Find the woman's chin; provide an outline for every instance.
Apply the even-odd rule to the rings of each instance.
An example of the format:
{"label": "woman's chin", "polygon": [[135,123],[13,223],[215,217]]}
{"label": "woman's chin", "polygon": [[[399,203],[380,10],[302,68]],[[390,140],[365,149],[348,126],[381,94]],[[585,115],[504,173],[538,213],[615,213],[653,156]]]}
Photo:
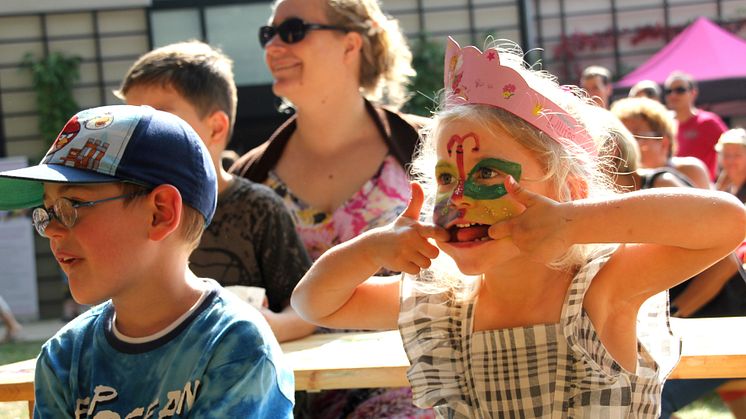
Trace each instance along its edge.
{"label": "woman's chin", "polygon": [[273,83],[272,88],[273,94],[291,101],[292,102],[291,95],[292,97],[297,89],[294,87],[298,84],[289,79],[285,78],[276,78]]}

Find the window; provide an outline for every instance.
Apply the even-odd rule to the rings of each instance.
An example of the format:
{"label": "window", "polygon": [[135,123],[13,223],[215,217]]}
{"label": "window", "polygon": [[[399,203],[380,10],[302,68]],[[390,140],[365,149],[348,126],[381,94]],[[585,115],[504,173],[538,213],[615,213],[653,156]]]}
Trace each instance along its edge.
{"label": "window", "polygon": [[257,41],[257,29],[266,23],[270,13],[271,2],[254,2],[252,3],[151,10],[150,15],[153,48],[176,42],[192,39],[200,39],[221,50],[234,60],[234,70],[235,78],[237,86],[267,85],[271,83],[272,78],[263,61],[263,51]]}

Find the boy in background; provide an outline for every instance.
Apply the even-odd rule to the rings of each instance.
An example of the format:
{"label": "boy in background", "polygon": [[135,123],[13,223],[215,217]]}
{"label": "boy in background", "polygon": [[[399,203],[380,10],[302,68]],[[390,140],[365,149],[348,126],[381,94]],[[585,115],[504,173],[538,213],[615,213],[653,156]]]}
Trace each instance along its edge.
{"label": "boy in background", "polygon": [[147,105],[179,116],[193,127],[207,147],[218,176],[218,199],[216,215],[190,258],[190,267],[195,274],[215,279],[223,286],[239,285],[265,288],[269,307],[261,310],[280,342],[299,338],[311,334],[316,327],[301,319],[288,303],[294,287],[310,266],[310,260],[281,199],[267,187],[227,173],[222,164],[222,155],[231,136],[235,120],[237,99],[231,60],[219,51],[202,42],[192,41],[168,45],[149,52],[140,57],[127,72],[117,95],[129,105]]}
{"label": "boy in background", "polygon": [[108,106],[81,111],[69,121],[39,165],[0,173],[0,210],[33,207],[32,220],[38,234],[49,239],[52,252],[69,279],[70,292],[79,304],[100,304],[72,321],[44,344],[36,362],[34,417],[145,417],[292,417],[293,373],[282,364],[280,348],[262,316],[222,289],[214,280],[198,278],[188,269],[188,258],[214,214],[217,192],[216,174],[206,149],[192,128],[176,116],[144,106]]}

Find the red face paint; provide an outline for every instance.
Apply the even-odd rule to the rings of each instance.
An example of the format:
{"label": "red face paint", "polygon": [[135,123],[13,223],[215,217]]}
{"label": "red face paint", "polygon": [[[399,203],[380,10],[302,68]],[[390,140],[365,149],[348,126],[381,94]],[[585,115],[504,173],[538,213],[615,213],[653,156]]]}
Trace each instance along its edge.
{"label": "red face paint", "polygon": [[474,138],[475,145],[472,149],[472,153],[479,151],[479,138],[473,133],[469,133],[462,137],[456,134],[451,137],[447,144],[447,151],[449,156],[451,157],[454,143],[456,143],[456,155],[458,174],[458,182],[453,194],[453,197],[463,198],[464,187],[466,176],[463,159],[463,145],[466,140],[470,138]]}

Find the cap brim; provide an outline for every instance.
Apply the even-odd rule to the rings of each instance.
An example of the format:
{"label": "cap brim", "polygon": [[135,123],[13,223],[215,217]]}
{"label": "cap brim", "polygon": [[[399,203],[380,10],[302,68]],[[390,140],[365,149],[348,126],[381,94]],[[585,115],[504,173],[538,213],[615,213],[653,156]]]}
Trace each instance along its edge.
{"label": "cap brim", "polygon": [[98,183],[121,182],[119,178],[94,172],[61,165],[38,165],[30,167],[2,172],[0,174],[0,210],[10,210],[34,207],[41,205],[43,197],[43,182],[64,183]]}

